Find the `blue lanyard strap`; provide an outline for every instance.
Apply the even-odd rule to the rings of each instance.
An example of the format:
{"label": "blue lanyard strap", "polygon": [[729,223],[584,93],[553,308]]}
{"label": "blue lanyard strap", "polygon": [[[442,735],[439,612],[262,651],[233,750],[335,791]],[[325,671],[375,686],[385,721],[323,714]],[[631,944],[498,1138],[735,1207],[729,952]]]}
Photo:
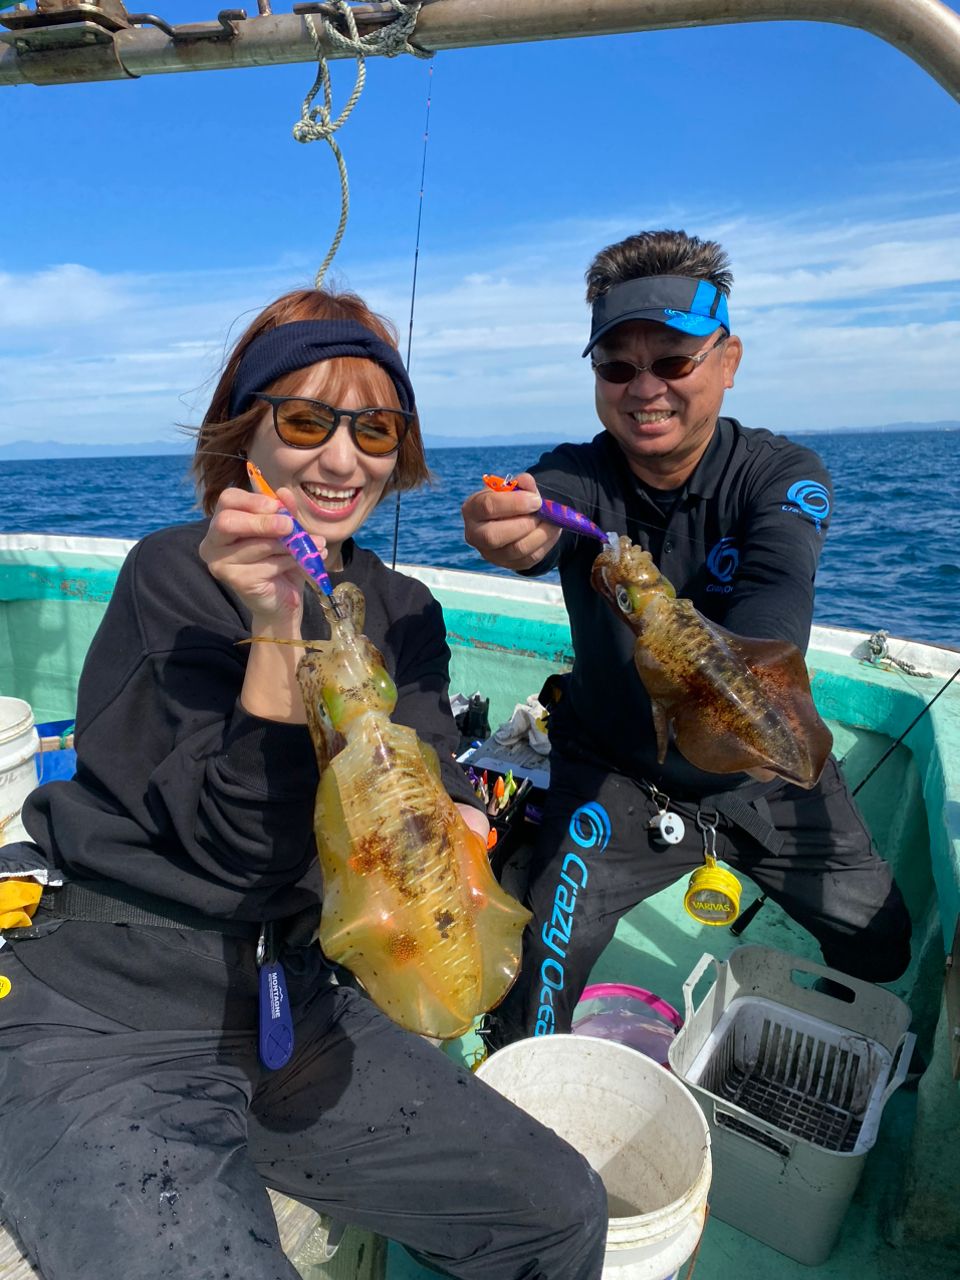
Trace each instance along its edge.
{"label": "blue lanyard strap", "polygon": [[262,927],[257,947],[257,961],[259,972],[259,1019],[258,1050],[261,1063],[270,1070],[278,1070],[287,1064],[292,1056],[294,1044],[293,1022],[283,967],[277,958],[276,930],[273,922],[266,922]]}

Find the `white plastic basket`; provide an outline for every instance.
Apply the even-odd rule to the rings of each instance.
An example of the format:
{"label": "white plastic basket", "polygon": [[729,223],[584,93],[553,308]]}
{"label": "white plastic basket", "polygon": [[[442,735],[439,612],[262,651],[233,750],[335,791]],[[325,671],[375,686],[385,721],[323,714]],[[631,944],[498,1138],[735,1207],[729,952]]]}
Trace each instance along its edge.
{"label": "white plastic basket", "polygon": [[[828,1258],[877,1133],[884,1106],[906,1075],[913,1047],[908,1006],[889,992],[798,957],[763,947],[740,947],[724,963],[704,954],[684,986],[685,1022],[669,1050],[670,1066],[700,1101],[710,1124],[715,1164],[711,1209],[715,1216],[800,1262],[815,1266]],[[716,979],[699,1006],[694,1007],[694,989],[711,965]],[[817,978],[828,978],[849,1000],[812,988]]]}

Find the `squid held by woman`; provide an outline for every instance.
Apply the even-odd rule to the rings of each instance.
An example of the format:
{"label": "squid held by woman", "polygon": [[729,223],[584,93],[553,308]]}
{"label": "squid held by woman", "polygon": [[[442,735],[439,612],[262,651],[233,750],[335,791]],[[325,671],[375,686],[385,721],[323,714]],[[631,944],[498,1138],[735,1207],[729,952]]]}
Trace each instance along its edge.
{"label": "squid held by woman", "polygon": [[[361,590],[349,582],[332,589],[318,547],[293,517],[293,532],[281,540],[329,605],[330,641],[304,641],[306,652],[295,670],[321,774],[315,810],[315,835],[324,878],[324,905],[318,938],[327,957],[351,970],[380,1008],[401,1026],[437,1038],[449,1038],[466,1032],[475,1018],[500,1002],[517,974],[522,930],[530,914],[495,881],[482,838],[468,827],[441,785],[437,753],[419,740],[413,729],[390,722],[398,694],[377,648],[362,632],[366,605]],[[276,498],[260,469],[246,462],[253,487]]]}

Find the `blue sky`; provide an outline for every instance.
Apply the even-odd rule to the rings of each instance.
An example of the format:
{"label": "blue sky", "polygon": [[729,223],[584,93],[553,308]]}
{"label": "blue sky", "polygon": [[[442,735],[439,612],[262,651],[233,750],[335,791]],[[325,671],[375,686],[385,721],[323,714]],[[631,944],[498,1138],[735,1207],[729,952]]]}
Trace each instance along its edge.
{"label": "blue sky", "polygon": [[[589,371],[579,355],[587,328],[582,273],[596,249],[639,229],[672,226],[720,239],[730,251],[735,278],[730,312],[747,354],[725,408],[749,425],[788,431],[960,418],[960,105],[904,55],[864,32],[817,24],[779,22],[447,52],[429,65],[411,58],[369,60],[365,95],[340,135],[353,191],[350,223],[328,281],[356,289],[399,324],[405,351],[427,89],[432,98],[412,369],[426,431],[473,440],[525,432],[585,439],[595,431]],[[103,443],[173,441],[176,423],[198,421],[230,337],[278,292],[310,283],[337,224],[339,187],[333,158],[325,144],[298,145],[290,136],[315,67],[297,66],[163,76],[94,85],[1,88],[0,443],[26,439]],[[213,17],[203,0],[168,0],[159,11],[171,23]],[[353,83],[350,63],[333,65],[337,105]]]}

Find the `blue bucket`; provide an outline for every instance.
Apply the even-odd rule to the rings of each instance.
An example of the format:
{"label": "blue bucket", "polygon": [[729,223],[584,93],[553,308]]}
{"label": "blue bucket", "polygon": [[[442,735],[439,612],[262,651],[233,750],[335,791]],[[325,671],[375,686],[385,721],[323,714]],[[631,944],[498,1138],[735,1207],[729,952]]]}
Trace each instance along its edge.
{"label": "blue bucket", "polygon": [[73,777],[76,771],[76,752],[73,746],[74,720],[60,720],[36,725],[40,741],[40,748],[37,753],[35,759],[38,782],[42,784],[58,780],[68,780]]}

